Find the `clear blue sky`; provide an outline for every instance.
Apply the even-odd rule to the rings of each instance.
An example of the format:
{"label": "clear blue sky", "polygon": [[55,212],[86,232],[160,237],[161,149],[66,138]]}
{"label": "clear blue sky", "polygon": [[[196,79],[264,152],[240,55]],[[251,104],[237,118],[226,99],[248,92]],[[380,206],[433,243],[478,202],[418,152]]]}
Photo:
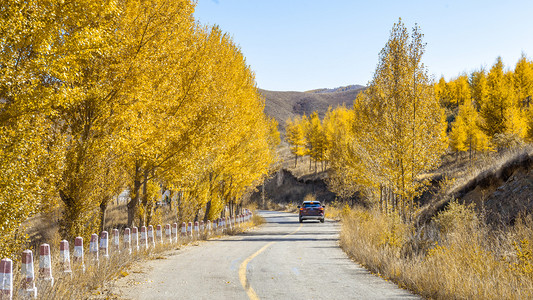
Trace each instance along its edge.
{"label": "clear blue sky", "polygon": [[508,68],[513,68],[523,51],[531,59],[533,55],[533,1],[476,1],[447,1],[421,0],[413,1],[285,0],[198,0],[195,18],[203,24],[220,26],[222,30],[231,34],[236,44],[240,46],[249,64],[256,74],[256,80],[259,88],[286,91],[302,91],[319,88],[330,88],[352,84],[366,85],[371,79],[378,61],[378,54],[387,41],[393,25],[400,16],[409,29],[417,22],[422,30],[427,47],[423,60],[431,74],[437,79],[444,75],[446,79],[484,67],[489,69],[500,55]]}

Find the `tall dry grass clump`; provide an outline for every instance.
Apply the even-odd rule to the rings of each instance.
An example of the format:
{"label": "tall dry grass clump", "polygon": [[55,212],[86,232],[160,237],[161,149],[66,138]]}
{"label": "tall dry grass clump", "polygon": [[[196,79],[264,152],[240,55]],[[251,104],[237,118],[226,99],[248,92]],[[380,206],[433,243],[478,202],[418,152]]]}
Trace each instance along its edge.
{"label": "tall dry grass clump", "polygon": [[357,208],[344,215],[341,236],[341,245],[346,252],[373,272],[391,280],[427,298],[444,299],[531,299],[533,295],[533,224],[531,216],[523,217],[512,227],[495,230],[484,223],[476,213],[473,207],[451,202],[447,209],[439,213],[428,225],[418,228],[404,222],[397,216],[383,214],[378,211]]}
{"label": "tall dry grass clump", "polygon": [[331,219],[336,221],[340,221],[344,215],[350,212],[350,208],[348,204],[340,201],[335,200],[329,204],[328,205],[325,209],[325,216],[327,219]]}

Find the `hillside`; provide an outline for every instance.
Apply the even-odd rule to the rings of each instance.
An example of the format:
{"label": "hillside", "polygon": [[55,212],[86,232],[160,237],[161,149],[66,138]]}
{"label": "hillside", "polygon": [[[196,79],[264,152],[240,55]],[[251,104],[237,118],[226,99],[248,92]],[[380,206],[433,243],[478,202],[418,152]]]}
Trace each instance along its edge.
{"label": "hillside", "polygon": [[[419,223],[426,223],[439,212],[446,208],[451,200],[456,199],[461,203],[473,204],[486,222],[492,225],[512,225],[518,216],[524,216],[533,213],[533,149],[530,145],[526,147],[498,153],[489,153],[473,162],[469,162],[467,158],[453,159],[449,156],[445,158],[441,167],[434,172],[433,186],[421,200],[422,204]],[[445,177],[455,179],[443,183]]]}
{"label": "hillside", "polygon": [[320,117],[323,117],[329,106],[334,107],[345,104],[347,107],[351,107],[359,92],[365,89],[365,86],[355,85],[345,87],[341,87],[333,89],[320,89],[306,92],[284,91],[272,91],[259,89],[265,100],[265,110],[266,114],[276,119],[280,125],[280,129],[282,132],[286,120],[291,117],[304,114],[309,115],[314,111],[318,111]]}

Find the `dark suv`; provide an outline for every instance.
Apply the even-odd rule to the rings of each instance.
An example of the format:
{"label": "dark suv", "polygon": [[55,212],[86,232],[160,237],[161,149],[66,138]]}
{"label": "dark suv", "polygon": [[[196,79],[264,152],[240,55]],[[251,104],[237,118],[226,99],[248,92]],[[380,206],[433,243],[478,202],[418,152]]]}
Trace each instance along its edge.
{"label": "dark suv", "polygon": [[325,204],[324,206],[318,201],[304,201],[302,205],[298,206],[299,210],[299,221],[301,224],[303,220],[318,220],[323,223],[324,221],[324,212]]}

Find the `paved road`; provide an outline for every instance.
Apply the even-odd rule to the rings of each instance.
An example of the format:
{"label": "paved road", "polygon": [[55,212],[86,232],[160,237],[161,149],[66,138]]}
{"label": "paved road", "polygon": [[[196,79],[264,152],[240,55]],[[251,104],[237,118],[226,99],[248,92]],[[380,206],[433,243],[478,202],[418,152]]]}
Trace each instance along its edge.
{"label": "paved road", "polygon": [[264,211],[260,213],[268,222],[259,228],[242,235],[201,242],[199,246],[190,246],[170,252],[165,258],[149,261],[143,264],[142,268],[116,282],[115,293],[126,299],[369,299],[419,299],[390,283],[370,274],[365,270],[350,260],[338,246],[339,224],[334,222],[316,223],[311,222],[300,224],[296,214]]}

